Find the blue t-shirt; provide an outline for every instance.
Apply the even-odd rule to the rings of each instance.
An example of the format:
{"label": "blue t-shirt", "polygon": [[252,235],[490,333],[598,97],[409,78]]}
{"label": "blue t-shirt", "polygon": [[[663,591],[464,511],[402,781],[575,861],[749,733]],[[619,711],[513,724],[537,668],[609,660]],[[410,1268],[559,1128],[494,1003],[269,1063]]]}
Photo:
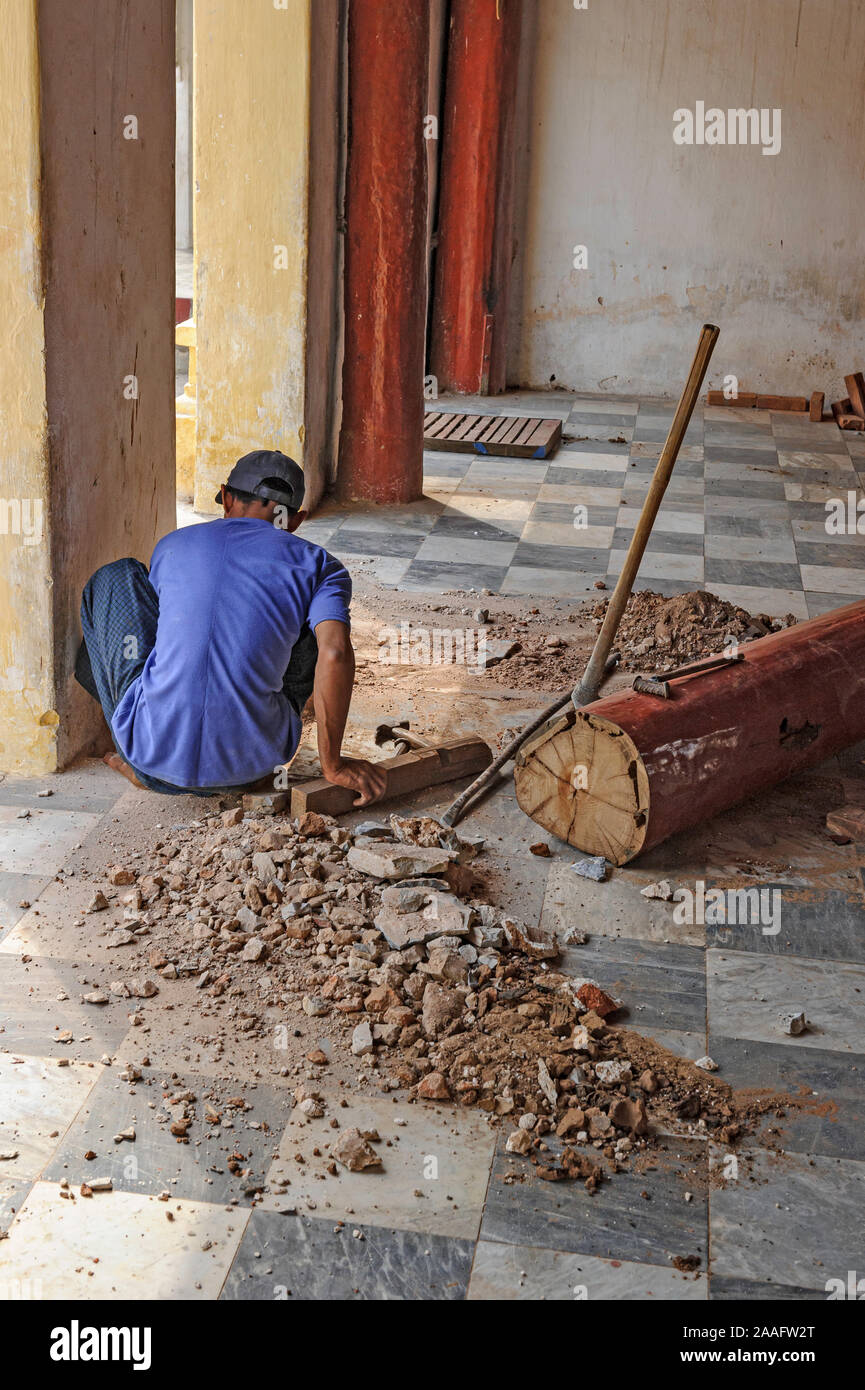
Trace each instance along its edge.
{"label": "blue t-shirt", "polygon": [[300,738],[301,720],[281,689],[291,652],[305,622],[313,629],[324,620],[350,621],[351,580],[343,565],[323,549],[261,519],[242,517],[189,526],[166,535],[154,549],[149,577],[160,604],[155,647],[115,709],[111,726],[120,752],[134,768],[174,786],[203,789],[239,785],[259,780],[292,756]]}

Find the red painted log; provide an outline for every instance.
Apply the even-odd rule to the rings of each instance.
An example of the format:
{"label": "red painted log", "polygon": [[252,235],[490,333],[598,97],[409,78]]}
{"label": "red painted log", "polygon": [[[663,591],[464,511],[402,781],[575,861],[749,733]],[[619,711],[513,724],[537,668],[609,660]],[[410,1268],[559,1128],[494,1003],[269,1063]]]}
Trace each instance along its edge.
{"label": "red painted log", "polygon": [[431,342],[431,368],[441,391],[490,394],[505,390],[508,285],[513,252],[515,112],[523,0],[471,0],[452,0],[445,87],[439,227]]}
{"label": "red painted log", "polygon": [[400,0],[400,4],[384,4],[379,0],[350,0],[348,28],[348,142],[345,205],[345,330],[342,415],[337,490],[343,497],[386,503],[409,502],[422,495],[423,445],[423,387],[426,323],[426,224],[427,184],[424,136],[429,32],[429,0]]}
{"label": "red painted log", "polygon": [[518,803],[538,823],[588,854],[602,854],[617,865],[706,819],[865,738],[865,599],[740,647],[744,659],[738,664],[672,681],[669,701],[627,689],[556,718],[525,745],[517,760],[515,780]]}

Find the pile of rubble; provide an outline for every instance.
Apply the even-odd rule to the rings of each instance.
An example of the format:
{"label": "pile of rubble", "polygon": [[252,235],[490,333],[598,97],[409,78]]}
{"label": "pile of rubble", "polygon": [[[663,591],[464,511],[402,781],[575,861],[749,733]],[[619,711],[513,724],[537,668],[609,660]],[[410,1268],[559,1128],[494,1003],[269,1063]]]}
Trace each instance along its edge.
{"label": "pile of rubble", "polygon": [[[220,1031],[272,1039],[274,1017],[295,1013],[314,1021],[319,1044],[310,1050],[308,1038],[280,1056],[279,1074],[298,1078],[292,1095],[301,1115],[320,1118],[330,1105],[320,1086],[331,1066],[351,1065],[357,1085],[407,1093],[413,1099],[478,1107],[508,1126],[507,1151],[531,1158],[544,1178],[580,1177],[591,1192],[606,1175],[653,1143],[659,1125],[714,1135],[731,1144],[760,1109],[740,1110],[729,1087],[707,1073],[711,1063],[687,1063],[614,1023],[623,1006],[600,983],[556,970],[561,946],[520,925],[487,901],[478,865],[484,847],[429,819],[392,817],[349,829],[312,812],[293,823],[246,817],[239,808],[176,829],[170,842],[159,842],[142,872],[116,867],[90,904],[90,914],[121,906],[123,921],[106,929],[107,946],[139,959],[140,971],[85,997],[96,1005],[113,995],[150,1002],[175,980],[192,979],[201,993],[200,1013],[221,1014]],[[347,1128],[330,1149],[332,1158],[352,1170],[378,1164],[373,1138]]]}
{"label": "pile of rubble", "polygon": [[[797,620],[792,614],[777,619],[764,614],[754,615],[706,591],[697,590],[669,598],[651,591],[632,593],[617,633],[615,645],[622,655],[622,668],[659,674],[695,660],[718,654],[731,645],[747,642],[794,625]],[[590,613],[598,630],[603,622],[609,599],[591,606]]]}

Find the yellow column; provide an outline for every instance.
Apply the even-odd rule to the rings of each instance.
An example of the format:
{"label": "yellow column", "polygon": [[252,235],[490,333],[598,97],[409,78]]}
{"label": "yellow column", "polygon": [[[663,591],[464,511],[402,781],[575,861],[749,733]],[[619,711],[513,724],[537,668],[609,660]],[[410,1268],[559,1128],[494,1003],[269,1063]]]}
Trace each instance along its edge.
{"label": "yellow column", "polygon": [[0,343],[0,772],[33,776],[53,771],[96,741],[109,743],[100,708],[73,680],[82,586],[97,566],[129,554],[147,561],[157,538],[174,526],[173,311],[173,2],[157,0],[143,13],[135,0],[92,0],[71,6],[64,0],[22,0],[9,7],[0,54],[0,292],[5,328]]}
{"label": "yellow column", "polygon": [[[0,224],[3,228],[0,258],[0,296],[9,330],[0,337],[0,445],[3,462],[0,507],[0,768],[6,771],[46,771],[54,766],[55,725],[51,607],[48,496],[49,465],[40,253],[41,233],[39,210],[39,96],[35,3],[14,5],[7,14],[4,40],[0,47]],[[25,535],[25,513],[29,518],[31,535]]]}
{"label": "yellow column", "polygon": [[195,484],[195,510],[215,513],[214,496],[238,457],[256,447],[280,448],[306,467],[308,501],[318,500],[329,465],[336,275],[337,87],[338,4],[329,0],[195,0],[195,94],[195,322],[197,342],[197,434]]}

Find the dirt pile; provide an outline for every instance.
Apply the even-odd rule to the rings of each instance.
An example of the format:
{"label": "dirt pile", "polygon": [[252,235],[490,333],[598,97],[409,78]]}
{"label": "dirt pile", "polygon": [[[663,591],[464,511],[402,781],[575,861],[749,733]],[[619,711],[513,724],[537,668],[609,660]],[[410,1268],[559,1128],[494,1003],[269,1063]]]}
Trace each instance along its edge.
{"label": "dirt pile", "polygon": [[[754,615],[706,591],[697,590],[669,598],[647,590],[630,596],[614,645],[622,652],[622,668],[661,673],[692,661],[719,654],[727,647],[747,642],[793,625],[798,620],[789,614],[782,618],[773,618],[764,614]],[[606,612],[609,600],[605,599],[590,608],[591,616],[599,630]]]}
{"label": "dirt pile", "polygon": [[[368,822],[352,830],[310,812],[295,824],[275,819],[244,819],[239,808],[173,830],[136,873],[121,864],[107,875],[85,921],[91,932],[101,918],[117,976],[105,993],[130,1004],[142,1023],[150,1009],[177,1007],[170,997],[175,981],[194,979],[201,1003],[192,1015],[217,1016],[223,1038],[238,1032],[260,1040],[263,1064],[296,1081],[293,1102],[309,1118],[331,1114],[325,1083],[344,1073],[337,1085],[406,1093],[416,1099],[478,1107],[508,1126],[507,1150],[535,1162],[542,1178],[578,1177],[590,1190],[655,1143],[658,1129],[711,1134],[731,1145],[752,1126],[759,1110],[739,1107],[725,1083],[617,1025],[623,1006],[598,982],[559,972],[560,943],[542,939],[486,901],[482,846],[424,817]],[[371,1165],[370,1136],[336,1136],[330,1158],[349,1167]],[[190,1124],[215,1122],[180,1095],[175,1113],[184,1126],[177,1141],[188,1142]],[[124,921],[110,924],[101,914],[120,906]],[[314,1021],[316,1046],[296,1024]],[[273,1053],[275,1027],[284,1035]],[[233,1105],[220,1095],[218,1111]]]}

